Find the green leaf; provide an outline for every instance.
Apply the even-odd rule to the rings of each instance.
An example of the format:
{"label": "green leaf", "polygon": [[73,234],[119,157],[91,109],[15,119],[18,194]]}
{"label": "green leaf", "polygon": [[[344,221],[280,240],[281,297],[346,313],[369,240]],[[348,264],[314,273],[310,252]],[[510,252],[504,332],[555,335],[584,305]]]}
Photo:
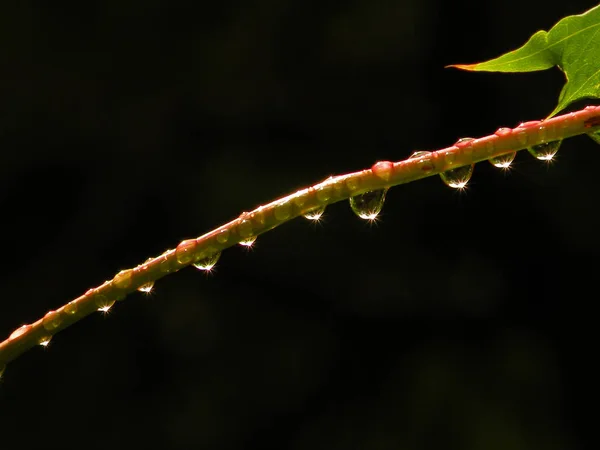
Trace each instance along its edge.
{"label": "green leaf", "polygon": [[580,15],[569,16],[562,19],[549,31],[538,31],[520,48],[488,61],[480,63],[467,65],[455,65],[447,66],[470,71],[507,72],[527,72],[547,69],[556,65],[564,72],[567,80],[560,94],[558,104],[550,116],[554,115],[565,108],[570,104],[582,98],[600,98],[600,5]]}

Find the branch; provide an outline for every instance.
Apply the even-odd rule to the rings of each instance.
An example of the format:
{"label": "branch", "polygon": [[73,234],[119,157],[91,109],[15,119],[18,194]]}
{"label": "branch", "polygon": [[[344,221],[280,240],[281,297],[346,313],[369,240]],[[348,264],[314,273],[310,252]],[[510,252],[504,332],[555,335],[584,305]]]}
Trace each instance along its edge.
{"label": "branch", "polygon": [[[381,161],[362,171],[331,177],[322,182],[261,206],[250,212],[244,212],[236,219],[195,239],[184,240],[176,247],[131,269],[123,270],[100,286],[89,290],[84,294],[56,310],[49,312],[35,323],[24,325],[13,332],[8,339],[0,343],[0,378],[8,363],[36,345],[47,345],[53,335],[96,311],[106,312],[117,302],[136,290],[147,292],[151,290],[155,281],[192,264],[203,270],[210,270],[224,250],[237,244],[251,246],[257,236],[301,215],[313,220],[318,219],[326,206],[350,198],[354,210],[361,218],[372,219],[378,214],[386,190],[390,187],[439,174],[450,187],[463,188],[470,177],[473,163],[491,159],[498,167],[508,167],[516,151],[527,149],[540,160],[550,160],[563,139],[582,134],[588,134],[600,143],[600,106],[589,106],[584,109],[542,121],[525,122],[513,129],[500,127],[494,134],[477,139],[462,139],[452,146],[432,152],[418,152],[408,159],[398,162]],[[379,191],[379,195],[360,195]],[[362,206],[366,208],[362,215],[359,210]]]}

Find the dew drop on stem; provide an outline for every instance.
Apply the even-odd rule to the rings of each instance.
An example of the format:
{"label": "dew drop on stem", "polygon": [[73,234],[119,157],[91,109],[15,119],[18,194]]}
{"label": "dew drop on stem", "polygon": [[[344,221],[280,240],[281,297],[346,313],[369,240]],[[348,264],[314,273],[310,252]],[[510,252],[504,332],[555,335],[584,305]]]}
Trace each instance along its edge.
{"label": "dew drop on stem", "polygon": [[306,202],[306,189],[305,191],[301,191],[298,193],[296,195],[293,199],[293,201],[297,208],[302,209],[304,206]]}
{"label": "dew drop on stem", "polygon": [[375,163],[371,168],[373,174],[379,178],[385,181],[389,181],[394,170],[394,166],[392,162],[388,161],[380,161]]}
{"label": "dew drop on stem", "polygon": [[197,242],[195,239],[183,240],[177,247],[176,250],[176,259],[179,264],[189,264],[194,258],[194,252],[197,246]]}
{"label": "dew drop on stem", "polygon": [[104,295],[100,294],[95,296],[94,301],[98,311],[106,313],[107,312],[108,312],[115,303],[115,299],[110,299]]}
{"label": "dew drop on stem", "polygon": [[252,223],[248,220],[244,219],[239,223],[238,228],[238,235],[242,238],[239,243],[240,245],[248,247],[252,246],[256,239],[256,237],[253,233],[253,227]]}
{"label": "dew drop on stem", "polygon": [[539,160],[544,161],[550,161],[553,159],[560,147],[562,140],[553,141],[532,146],[533,147],[528,148],[529,153]]}
{"label": "dew drop on stem", "polygon": [[285,203],[278,205],[274,210],[274,215],[277,220],[282,221],[287,220],[291,215],[291,204],[289,203]]}
{"label": "dew drop on stem", "polygon": [[422,172],[427,173],[433,171],[433,164],[431,158],[432,152],[428,151],[414,151],[408,159],[413,159],[420,158],[420,161],[418,163],[418,167]]}
{"label": "dew drop on stem", "polygon": [[408,159],[413,159],[423,157],[421,156],[431,155],[432,152],[428,151],[424,151],[418,150],[420,151],[415,151],[412,153],[411,154]]}
{"label": "dew drop on stem", "polygon": [[472,155],[472,146],[475,140],[474,138],[468,137],[464,137],[459,139],[458,139],[454,146],[458,148],[464,156],[470,158]]}
{"label": "dew drop on stem", "polygon": [[464,189],[471,177],[473,172],[474,164],[464,166],[453,169],[440,173],[440,177],[444,183],[448,186],[452,188],[459,189]]}
{"label": "dew drop on stem", "polygon": [[469,137],[465,137],[457,140],[457,142],[453,145],[459,148],[463,148],[472,145],[472,141],[474,141],[474,138]]}
{"label": "dew drop on stem", "polygon": [[118,272],[113,279],[113,284],[115,288],[122,289],[126,289],[130,287],[132,282],[132,278],[133,270],[129,269]]}
{"label": "dew drop on stem", "polygon": [[74,315],[77,313],[78,309],[77,305],[75,302],[71,302],[64,306],[63,310],[66,314],[70,315]]}
{"label": "dew drop on stem", "polygon": [[490,158],[489,161],[494,167],[505,169],[509,168],[516,156],[517,152],[509,153]]}
{"label": "dew drop on stem", "polygon": [[[252,214],[251,219],[256,224],[260,227],[265,225],[266,221],[266,218],[261,206]],[[286,203],[284,208],[274,215],[281,217],[287,214],[286,218],[290,216],[291,210],[291,205],[288,203]],[[283,218],[279,220],[284,220]]]}
{"label": "dew drop on stem", "polygon": [[195,267],[200,270],[206,271],[210,271],[215,265],[221,256],[221,252],[217,252],[208,257],[203,258],[191,264]]}
{"label": "dew drop on stem", "polygon": [[326,202],[330,200],[332,195],[332,187],[330,186],[322,186],[316,190],[316,195],[317,199],[321,202]]}
{"label": "dew drop on stem", "polygon": [[52,336],[50,335],[44,335],[46,336],[42,336],[38,341],[38,344],[43,347],[47,347],[49,344],[52,338]]}
{"label": "dew drop on stem", "polygon": [[9,335],[9,340],[15,339],[19,337],[31,329],[31,325],[27,324],[28,325],[23,325],[12,332],[10,336]]}
{"label": "dew drop on stem", "polygon": [[249,237],[244,239],[239,242],[240,245],[247,247],[251,247],[255,242],[257,238],[256,236],[251,236]]}
{"label": "dew drop on stem", "polygon": [[249,220],[245,219],[239,223],[238,228],[238,232],[241,238],[246,238],[250,236],[251,236],[253,232],[253,228],[252,224]]}
{"label": "dew drop on stem", "polygon": [[53,311],[49,311],[44,317],[42,321],[42,326],[48,331],[53,331],[57,329],[62,323],[62,319],[60,313]]}
{"label": "dew drop on stem", "polygon": [[137,288],[138,291],[144,293],[150,293],[153,289],[154,285],[154,281],[149,281],[141,285]]}
{"label": "dew drop on stem", "polygon": [[227,243],[228,240],[230,235],[230,231],[228,229],[224,229],[219,232],[218,233],[216,238],[219,243],[223,244]]}
{"label": "dew drop on stem", "polygon": [[349,203],[352,210],[359,218],[371,221],[375,220],[381,211],[384,203],[386,194],[388,190],[387,188],[383,189],[370,191],[349,198]]}
{"label": "dew drop on stem", "polygon": [[322,205],[324,206],[319,206],[312,209],[304,213],[303,216],[305,218],[312,221],[319,221],[324,213],[326,209],[326,205]]}

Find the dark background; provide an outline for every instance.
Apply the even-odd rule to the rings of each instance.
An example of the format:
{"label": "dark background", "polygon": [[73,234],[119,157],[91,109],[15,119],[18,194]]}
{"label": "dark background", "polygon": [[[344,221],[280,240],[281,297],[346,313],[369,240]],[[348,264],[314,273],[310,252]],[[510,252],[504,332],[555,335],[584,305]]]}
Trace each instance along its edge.
{"label": "dark background", "polygon": [[[299,218],[259,238],[252,252],[237,246],[224,252],[214,274],[206,276],[190,267],[158,282],[152,295],[133,294],[106,315],[94,314],[56,336],[48,348],[32,350],[9,365],[0,385],[0,446],[3,450],[31,448],[308,449],[583,449],[583,431],[596,421],[585,409],[596,382],[590,367],[596,352],[595,318],[589,312],[597,299],[598,216],[597,145],[580,136],[566,142],[550,167],[521,151],[509,175],[481,162],[466,193],[454,192],[435,177],[391,189],[380,221],[374,227],[356,218],[345,204],[332,205],[319,226]],[[446,64],[484,61],[523,44],[537,29],[548,29],[562,17],[592,8],[594,1],[445,2],[430,0],[255,0],[203,3],[113,0],[100,2],[5,2],[0,9],[0,243],[3,253],[0,275],[0,333],[3,337],[125,269],[176,245],[181,239],[198,236],[254,207],[335,174],[367,168],[377,160],[404,160],[413,150],[444,148],[460,137],[488,135],[497,128],[544,117],[554,108],[564,77],[557,69],[521,75],[472,74],[444,68]]]}

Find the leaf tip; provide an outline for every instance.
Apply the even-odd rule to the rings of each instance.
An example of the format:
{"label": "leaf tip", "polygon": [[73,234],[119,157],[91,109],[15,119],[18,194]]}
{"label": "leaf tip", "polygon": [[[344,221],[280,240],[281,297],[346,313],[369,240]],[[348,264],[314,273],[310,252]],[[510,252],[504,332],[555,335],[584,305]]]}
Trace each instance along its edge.
{"label": "leaf tip", "polygon": [[478,64],[452,64],[450,65],[446,65],[445,68],[455,68],[461,70],[472,71],[476,71],[477,69]]}

